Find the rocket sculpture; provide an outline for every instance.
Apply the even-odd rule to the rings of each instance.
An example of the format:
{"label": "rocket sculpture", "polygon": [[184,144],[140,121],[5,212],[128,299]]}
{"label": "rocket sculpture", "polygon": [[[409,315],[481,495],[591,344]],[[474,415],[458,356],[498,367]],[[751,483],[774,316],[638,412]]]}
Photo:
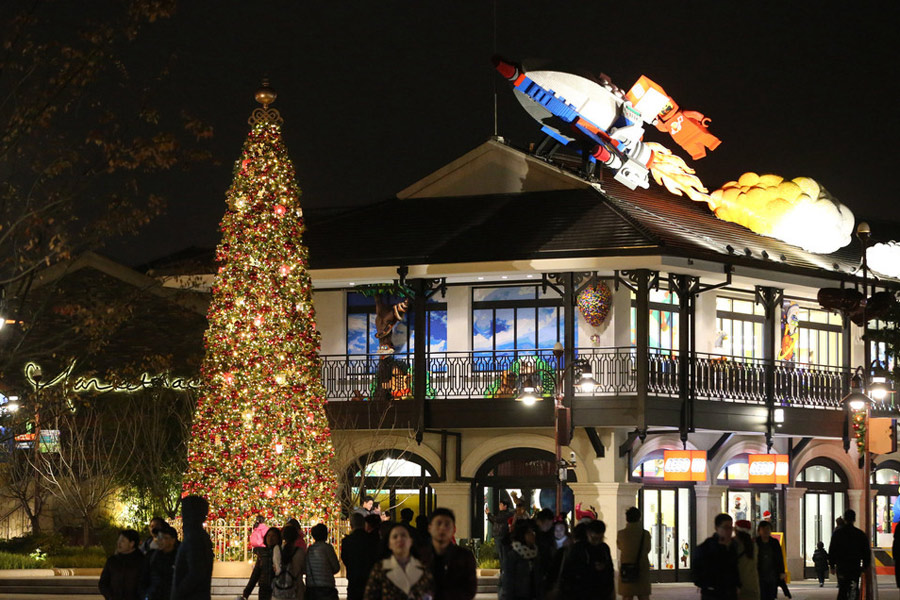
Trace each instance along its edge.
{"label": "rocket sculpture", "polygon": [[589,175],[597,161],[609,168],[617,181],[632,189],[649,187],[649,174],[678,196],[683,191],[693,198],[707,191],[684,162],[661,145],[643,141],[644,125],[653,125],[661,131],[666,132],[696,160],[717,147],[721,141],[707,131],[708,119],[696,111],[682,111],[658,84],[643,75],[626,94],[608,80],[597,82],[572,74],[554,71],[533,71],[526,74],[522,68],[499,57],[493,57],[494,64],[499,73],[513,85],[516,97],[530,115],[542,125],[542,131],[561,144],[574,147],[583,157]]}

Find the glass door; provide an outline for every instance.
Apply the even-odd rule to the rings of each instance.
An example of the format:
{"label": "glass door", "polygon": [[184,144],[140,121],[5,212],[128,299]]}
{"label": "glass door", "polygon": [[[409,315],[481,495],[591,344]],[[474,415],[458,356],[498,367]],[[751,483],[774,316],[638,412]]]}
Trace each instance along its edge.
{"label": "glass door", "polygon": [[844,513],[844,498],[842,493],[834,493],[807,491],[804,498],[804,513],[803,526],[804,551],[805,563],[808,568],[814,566],[812,558],[819,542],[823,542],[826,552],[831,540],[831,536],[835,526],[835,518]]}
{"label": "glass door", "polygon": [[898,497],[895,492],[895,495],[881,494],[876,495],[874,503],[873,523],[875,528],[876,541],[876,547],[883,548],[891,548],[893,540],[894,507]]}
{"label": "glass door", "polygon": [[657,581],[677,581],[689,579],[689,571],[691,563],[691,505],[689,488],[642,489],[641,499],[644,528],[650,532],[651,546],[650,559],[651,578]]}

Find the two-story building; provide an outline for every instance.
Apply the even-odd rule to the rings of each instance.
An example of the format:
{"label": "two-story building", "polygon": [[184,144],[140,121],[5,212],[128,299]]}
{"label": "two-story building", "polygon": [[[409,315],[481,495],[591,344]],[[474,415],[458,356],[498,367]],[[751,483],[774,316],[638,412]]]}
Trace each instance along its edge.
{"label": "two-story building", "polygon": [[[563,503],[594,507],[612,533],[623,526],[625,509],[637,504],[652,535],[651,565],[659,580],[688,580],[694,545],[712,533],[712,517],[723,511],[755,521],[769,519],[785,537],[789,568],[796,579],[808,567],[818,540],[828,544],[836,517],[849,507],[862,515],[864,479],[854,442],[846,444],[844,398],[852,368],[865,362],[860,328],[818,304],[819,288],[860,285],[860,248],[854,244],[831,255],[818,255],[717,219],[706,206],[656,188],[632,191],[610,179],[592,183],[564,168],[493,139],[405,189],[394,199],[310,221],[304,242],[309,246],[323,365],[337,452],[351,482],[377,495],[385,508],[409,507],[423,514],[436,505],[451,507],[457,514],[458,538],[483,537],[491,530],[484,513],[510,494],[531,505],[553,506],[558,473],[556,435],[563,437],[562,458],[570,462]],[[894,455],[877,456],[873,502],[875,543],[888,546],[900,467]],[[393,355],[379,354],[372,285],[396,282],[412,292],[393,332]],[[663,457],[666,450],[706,450],[706,468],[694,481],[666,482]],[[751,483],[750,457],[770,453],[789,457],[789,483]],[[188,270],[169,264],[154,271],[169,286],[179,286]],[[526,383],[536,388],[537,403],[518,402]],[[585,369],[594,376],[592,391],[575,386]],[[895,416],[891,399],[875,406],[873,414]],[[878,280],[879,289],[893,288],[895,281]],[[783,349],[784,327],[793,335]]]}

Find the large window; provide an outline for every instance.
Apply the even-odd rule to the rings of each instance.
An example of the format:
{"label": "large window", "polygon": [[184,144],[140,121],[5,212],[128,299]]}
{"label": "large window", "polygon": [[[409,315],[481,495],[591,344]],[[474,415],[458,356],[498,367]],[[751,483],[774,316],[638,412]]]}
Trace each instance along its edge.
{"label": "large window", "polygon": [[497,359],[504,363],[523,355],[534,355],[539,350],[550,350],[557,342],[564,343],[564,316],[561,297],[551,288],[544,293],[539,285],[503,287],[475,287],[472,291],[473,350],[476,358],[481,357],[475,364],[489,370],[497,368],[493,363]]}
{"label": "large window", "polygon": [[[373,354],[377,352],[379,344],[375,336],[376,328],[375,302],[373,298],[352,292],[347,294],[347,337],[346,342],[347,354]],[[426,321],[429,352],[445,352],[447,348],[447,306],[445,302],[438,302],[431,298],[426,305],[427,317]],[[415,345],[415,314],[410,301],[410,309],[394,330],[393,338],[395,353],[413,353]],[[401,298],[391,298],[392,303],[400,302]]]}
{"label": "large window", "polygon": [[[678,350],[678,330],[679,326],[678,301],[677,293],[666,290],[650,290],[649,295],[650,312],[649,319],[649,349],[664,352]],[[636,346],[637,341],[636,322],[637,318],[635,293],[631,293],[631,347]]]}
{"label": "large window", "polygon": [[747,358],[763,358],[763,329],[765,321],[764,307],[750,300],[726,297],[716,297],[717,315],[717,328],[715,344],[716,352],[724,356]]}
{"label": "large window", "polygon": [[[886,343],[882,341],[872,341],[870,344],[870,356],[873,361],[878,361],[882,367],[888,370],[893,370],[895,363],[895,357],[888,353],[888,348]],[[896,324],[892,322],[888,322],[878,319],[869,322],[868,327],[870,331],[875,330],[896,329]]]}
{"label": "large window", "polygon": [[837,367],[843,366],[842,359],[842,319],[840,315],[816,308],[809,308],[801,306],[798,313],[798,364],[821,365]]}

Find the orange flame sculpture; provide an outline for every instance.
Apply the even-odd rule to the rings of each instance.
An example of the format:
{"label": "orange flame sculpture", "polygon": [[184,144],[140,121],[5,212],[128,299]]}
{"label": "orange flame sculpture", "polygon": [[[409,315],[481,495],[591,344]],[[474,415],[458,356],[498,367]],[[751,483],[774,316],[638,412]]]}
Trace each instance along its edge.
{"label": "orange flame sculpture", "polygon": [[759,175],[748,171],[736,181],[728,182],[708,196],[707,202],[718,218],[739,224],[757,233],[778,239],[816,253],[831,253],[850,243],[855,219],[850,209],[836,200],[816,181],[807,177],[797,177],[791,180],[772,174]]}

